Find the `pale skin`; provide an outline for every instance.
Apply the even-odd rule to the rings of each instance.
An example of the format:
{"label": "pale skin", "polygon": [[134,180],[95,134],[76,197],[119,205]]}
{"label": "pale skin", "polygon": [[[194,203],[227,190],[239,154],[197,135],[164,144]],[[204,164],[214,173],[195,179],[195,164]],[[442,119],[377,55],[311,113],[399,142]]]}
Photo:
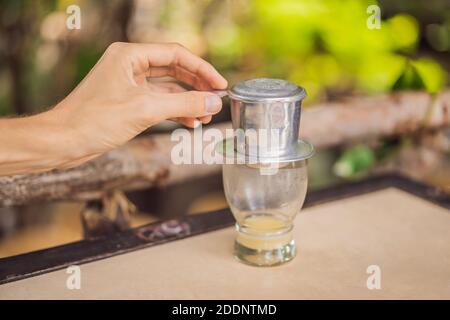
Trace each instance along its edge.
{"label": "pale skin", "polygon": [[[222,104],[220,97],[207,91],[225,89],[228,83],[209,63],[198,57],[179,44],[147,44],[115,43],[110,45],[98,62],[78,86],[63,100],[50,110],[36,115],[20,118],[0,119],[0,175],[9,175],[41,172],[57,168],[70,168],[83,163],[125,143],[146,129],[164,120],[170,119],[192,128],[200,124],[210,122],[212,116],[221,110]],[[170,76],[193,87],[196,90],[188,91],[174,82],[149,82],[146,78]]]}

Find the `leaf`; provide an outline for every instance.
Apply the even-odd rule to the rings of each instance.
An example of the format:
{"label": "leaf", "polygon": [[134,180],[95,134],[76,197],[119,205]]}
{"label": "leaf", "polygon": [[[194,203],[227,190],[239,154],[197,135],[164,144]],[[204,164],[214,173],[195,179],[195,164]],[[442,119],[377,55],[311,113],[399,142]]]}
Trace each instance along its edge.
{"label": "leaf", "polygon": [[374,165],[376,158],[374,153],[372,149],[365,145],[361,144],[346,150],[336,162],[333,167],[333,171],[337,176],[345,178],[351,178],[360,175],[365,172]]}
{"label": "leaf", "polygon": [[415,66],[411,62],[407,62],[403,71],[399,77],[395,82],[392,87],[392,91],[411,90],[423,90],[427,88],[420,74]]}

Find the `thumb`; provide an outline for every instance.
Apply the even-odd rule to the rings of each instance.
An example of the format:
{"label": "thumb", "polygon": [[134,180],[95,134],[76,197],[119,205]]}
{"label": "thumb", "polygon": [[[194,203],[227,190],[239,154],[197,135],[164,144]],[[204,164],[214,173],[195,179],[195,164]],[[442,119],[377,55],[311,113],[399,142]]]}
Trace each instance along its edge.
{"label": "thumb", "polygon": [[187,92],[171,93],[164,93],[152,94],[150,105],[151,111],[160,118],[164,119],[182,117],[199,117],[218,113],[222,107],[222,99],[217,95],[209,92],[193,91],[185,91]]}

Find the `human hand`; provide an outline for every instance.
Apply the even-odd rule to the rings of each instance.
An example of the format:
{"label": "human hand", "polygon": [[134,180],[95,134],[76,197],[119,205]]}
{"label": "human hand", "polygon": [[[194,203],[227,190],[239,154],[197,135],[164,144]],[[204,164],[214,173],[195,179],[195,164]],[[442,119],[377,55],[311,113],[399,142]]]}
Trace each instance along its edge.
{"label": "human hand", "polygon": [[[126,142],[152,125],[167,119],[175,120],[189,127],[197,126],[197,119],[204,123],[209,123],[212,115],[218,113],[222,106],[221,97],[206,91],[216,89],[226,89],[227,81],[208,63],[177,44],[147,44],[113,43],[81,83],[61,102],[53,109],[46,113],[48,118],[55,119],[64,129],[68,141],[77,146],[75,160],[69,162],[69,167],[95,157]],[[174,82],[149,83],[146,78],[170,76],[191,86],[200,91],[187,91]]]}

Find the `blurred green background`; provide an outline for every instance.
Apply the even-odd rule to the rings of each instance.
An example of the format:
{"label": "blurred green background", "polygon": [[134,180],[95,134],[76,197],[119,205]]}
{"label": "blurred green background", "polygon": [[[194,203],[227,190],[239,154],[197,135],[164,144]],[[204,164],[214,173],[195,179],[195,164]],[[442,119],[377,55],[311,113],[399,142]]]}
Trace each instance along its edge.
{"label": "blurred green background", "polygon": [[[446,0],[414,1],[403,0],[387,1],[347,0],[256,0],[252,1],[234,0],[112,0],[108,1],[94,0],[2,0],[0,8],[0,115],[29,114],[51,107],[67,95],[87,73],[110,43],[117,41],[146,42],[178,42],[211,62],[232,84],[243,79],[258,77],[276,77],[290,80],[304,86],[309,94],[304,106],[352,95],[370,95],[405,89],[424,90],[434,93],[440,91],[448,84],[450,65],[450,2]],[[316,180],[318,185],[327,185],[333,177],[350,178],[366,171],[380,160],[376,153],[387,153],[405,145],[404,139],[382,141],[382,151],[366,146],[345,146],[315,161],[319,167],[314,172],[329,172]],[[78,5],[81,11],[81,30],[70,30],[66,27],[67,9],[72,4]],[[380,6],[381,20],[379,29],[368,28],[367,22],[373,12],[367,9],[374,4]],[[215,121],[228,120],[229,114],[222,113]],[[161,126],[162,130],[172,129],[170,126]],[[330,169],[323,171],[322,165]]]}
{"label": "blurred green background", "polygon": [[[81,80],[112,41],[153,42],[179,42],[210,61],[233,83],[241,79],[262,76],[289,79],[304,86],[310,94],[306,104],[352,94],[371,94],[389,92],[405,70],[412,67],[420,77],[426,90],[433,92],[439,91],[447,82],[449,69],[450,31],[450,2],[446,0],[416,1],[316,0],[257,0],[253,1],[191,0],[122,0],[98,1],[50,0],[45,1],[25,0],[2,0],[0,8],[0,111],[0,115],[31,113],[49,107],[59,101]],[[67,8],[71,3],[81,7],[81,30],[66,29]],[[368,17],[367,6],[377,3],[381,9],[381,28],[371,30],[366,25]]]}
{"label": "blurred green background", "polygon": [[[258,77],[276,77],[290,80],[304,86],[309,94],[304,107],[320,102],[336,100],[353,95],[373,95],[411,89],[436,93],[448,86],[450,66],[450,0],[386,0],[382,1],[346,0],[143,0],[0,0],[0,116],[31,114],[52,107],[67,95],[87,73],[110,43],[117,41],[144,42],[178,42],[212,63],[232,84],[243,79]],[[348,143],[318,152],[310,164],[310,189],[321,188],[343,179],[356,179],[376,171],[378,167],[391,168],[406,167],[413,176],[450,190],[450,129],[444,129],[424,137],[420,132],[418,136],[385,138],[363,144]],[[0,244],[0,257],[77,240],[82,236],[78,220],[81,204],[63,204],[54,208],[45,204],[28,208],[4,209],[0,214],[0,235],[16,234]],[[154,209],[159,218],[173,212],[194,213],[226,206],[218,176],[212,187],[200,181],[194,184],[146,194],[152,203],[178,204],[177,208],[162,205]],[[66,27],[67,7],[75,4],[81,8],[81,30],[70,30]],[[369,6],[376,4],[382,9],[380,29],[369,29],[366,22],[372,13],[367,11]],[[181,202],[181,196],[195,187],[202,196],[187,205]],[[148,215],[134,217],[134,225],[150,221]],[[229,111],[225,108],[215,121],[229,120]],[[173,128],[166,124],[158,128],[163,131]]]}
{"label": "blurred green background", "polygon": [[[252,1],[234,0],[112,0],[108,1],[94,0],[2,0],[0,8],[0,115],[29,114],[51,107],[68,94],[93,66],[108,45],[115,41],[148,42],[178,42],[211,62],[232,84],[243,79],[258,77],[276,77],[290,80],[304,86],[309,94],[305,106],[322,101],[334,100],[351,95],[369,95],[407,89],[424,90],[434,93],[440,91],[448,84],[450,65],[450,2],[446,0],[412,1],[404,0],[379,1],[357,0],[256,0]],[[368,147],[343,146],[322,164],[333,169],[331,175],[350,178],[364,172],[379,160],[375,155],[381,151]],[[66,27],[67,7],[74,4],[81,8],[81,30],[70,30]],[[380,6],[381,22],[379,29],[368,29],[367,22],[371,14],[367,7],[374,4]],[[405,145],[403,138],[395,141],[383,141],[383,152]],[[330,174],[317,179],[319,186],[329,183]],[[215,121],[227,120],[228,114],[221,114]],[[163,131],[171,128],[162,126]]]}

